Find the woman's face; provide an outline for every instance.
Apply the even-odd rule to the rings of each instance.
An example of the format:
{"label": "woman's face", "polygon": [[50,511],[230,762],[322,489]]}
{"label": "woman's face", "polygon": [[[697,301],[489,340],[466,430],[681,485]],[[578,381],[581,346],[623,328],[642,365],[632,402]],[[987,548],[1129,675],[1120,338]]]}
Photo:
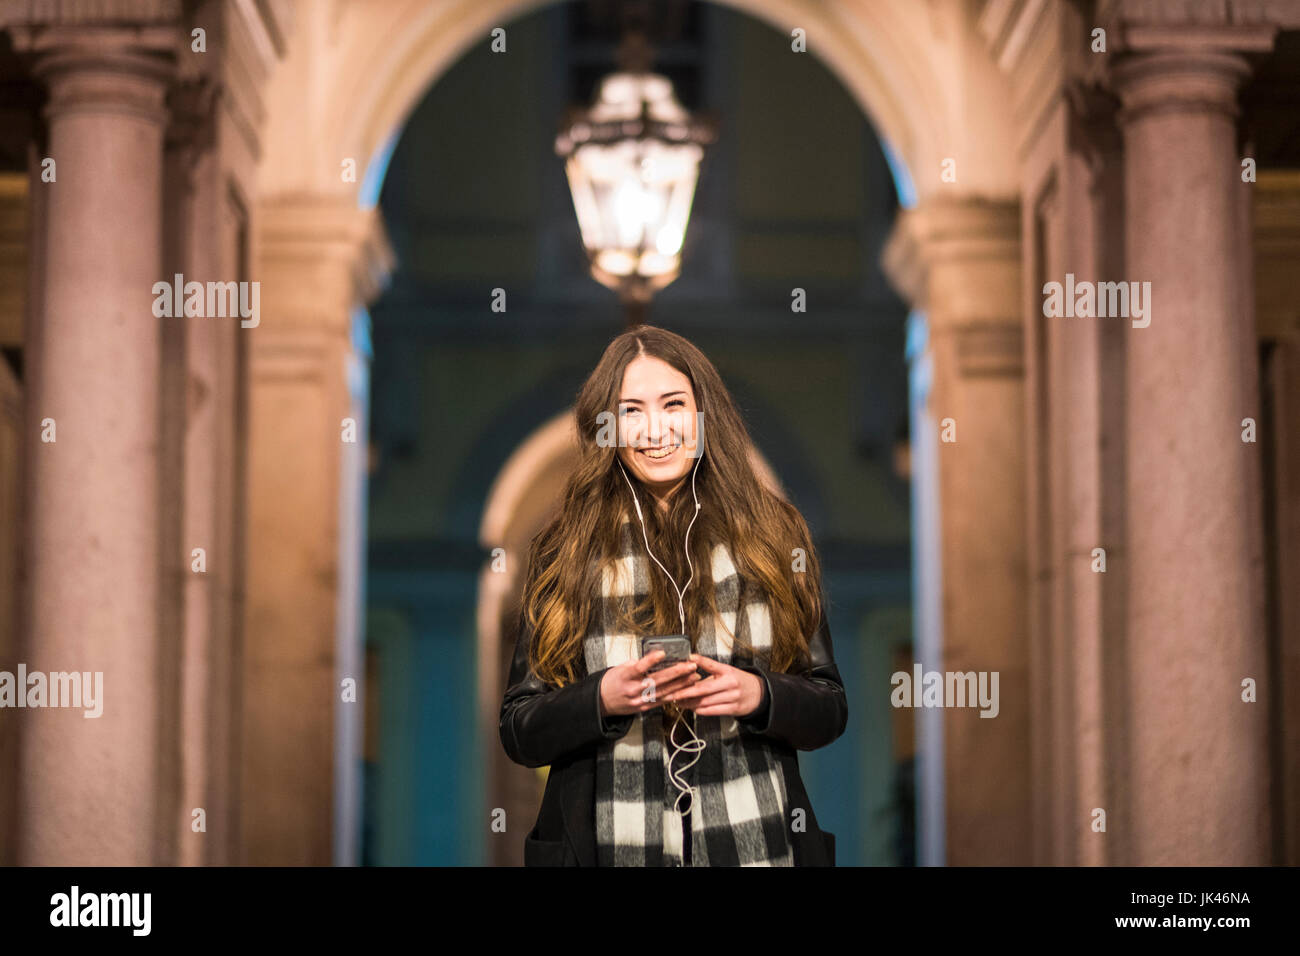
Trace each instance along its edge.
{"label": "woman's face", "polygon": [[662,360],[648,355],[641,355],[631,361],[625,370],[618,403],[619,440],[618,456],[631,476],[638,478],[662,501],[666,501],[696,463],[696,401],[689,378]]}

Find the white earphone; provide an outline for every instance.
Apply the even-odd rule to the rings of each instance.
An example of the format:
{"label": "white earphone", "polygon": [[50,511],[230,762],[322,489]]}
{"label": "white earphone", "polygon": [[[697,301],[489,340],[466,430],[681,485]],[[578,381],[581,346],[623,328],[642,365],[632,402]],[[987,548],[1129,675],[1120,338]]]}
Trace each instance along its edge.
{"label": "white earphone", "polygon": [[[680,753],[699,753],[706,747],[705,741],[697,736],[690,724],[685,722],[680,712],[670,731],[669,738],[674,750],[668,761],[669,777],[680,792],[673,808],[681,817],[690,812],[698,788],[691,786],[679,775],[699,760],[697,756],[677,770],[672,769],[674,761]],[[699,463],[698,458],[692,469],[692,493],[695,504],[695,512],[688,527],[685,538],[685,554],[691,573],[685,586],[679,589],[674,578],[651,551],[642,511],[634,488],[620,460],[619,466],[632,494],[635,510],[643,531],[643,539],[648,554],[668,577],[678,597],[678,608],[682,634],[686,633],[684,606],[684,594],[693,581],[694,573],[689,552],[689,535],[701,508],[695,488],[695,476]],[[682,722],[691,736],[687,742],[679,745],[675,739],[675,732],[678,722]],[[691,795],[691,802],[686,811],[680,810],[679,806],[682,796]]]}

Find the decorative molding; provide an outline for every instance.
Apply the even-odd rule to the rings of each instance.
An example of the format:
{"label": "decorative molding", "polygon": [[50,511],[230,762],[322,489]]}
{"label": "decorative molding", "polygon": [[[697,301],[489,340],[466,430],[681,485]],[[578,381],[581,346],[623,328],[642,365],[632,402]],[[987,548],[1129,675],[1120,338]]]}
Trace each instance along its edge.
{"label": "decorative molding", "polygon": [[1001,70],[1012,74],[1024,55],[1032,37],[1040,43],[1044,26],[1049,27],[1055,22],[1046,19],[1054,13],[1053,3],[1048,0],[989,0],[978,18],[977,28]]}
{"label": "decorative molding", "polygon": [[[117,54],[119,60],[97,64],[108,69],[131,69],[131,64],[119,57],[130,54],[169,60],[165,68],[184,83],[206,80],[218,86],[217,101],[222,104],[255,160],[260,156],[260,131],[266,117],[263,90],[276,64],[287,52],[294,7],[288,0],[226,0],[192,5],[173,0],[0,0],[0,28],[10,30],[17,52],[38,55],[37,70],[41,60],[57,55],[65,65],[74,51],[83,58],[77,65],[92,66],[87,57]],[[189,54],[190,31],[198,26],[207,31],[210,57]],[[135,64],[143,70],[144,60]]]}
{"label": "decorative molding", "polygon": [[287,52],[287,34],[291,21],[291,5],[267,0],[231,0],[220,7],[220,28],[224,41],[224,55],[220,63],[220,81],[223,93],[222,101],[232,121],[245,140],[254,159],[261,157],[261,131],[267,115],[265,91],[273,70]]}
{"label": "decorative molding", "polygon": [[168,83],[175,77],[177,32],[170,26],[121,27],[117,26],[43,26],[11,28],[15,50],[32,56],[31,75],[44,84],[49,94],[43,112],[46,120],[64,113],[81,111],[121,113],[162,125],[167,121],[165,102]]}
{"label": "decorative molding", "polygon": [[1018,262],[1020,253],[1020,207],[1018,201],[937,196],[899,214],[882,253],[881,264],[889,281],[902,297],[914,306],[925,307],[928,299],[926,287],[930,268],[939,261],[989,259]]}
{"label": "decorative molding", "polygon": [[1007,79],[1013,93],[1018,156],[1024,157],[1032,150],[1049,121],[1067,78],[1077,66],[1077,56],[1067,49],[1067,32],[1077,28],[1077,18],[1061,0],[988,0],[980,13],[976,28],[991,56]]}
{"label": "decorative molding", "polygon": [[1268,24],[1281,28],[1300,27],[1300,5],[1293,0],[1099,0],[1096,17],[1099,23],[1151,24],[1211,26],[1216,27],[1255,24]]}
{"label": "decorative molding", "polygon": [[256,329],[240,330],[237,334],[249,334],[253,335],[248,352],[251,379],[258,383],[300,384],[316,387],[333,382],[336,377],[337,356],[342,343],[328,329],[297,326],[282,327],[264,318]]}
{"label": "decorative molding", "polygon": [[1122,22],[1107,31],[1111,52],[1142,52],[1166,49],[1217,50],[1264,53],[1271,51],[1279,26],[1266,23],[1214,25]]}
{"label": "decorative molding", "polygon": [[165,139],[168,148],[183,150],[191,163],[201,154],[213,146],[216,138],[215,126],[217,91],[215,85],[205,77],[174,84],[169,91],[167,101],[170,120]]}
{"label": "decorative molding", "polygon": [[1160,112],[1220,112],[1234,119],[1238,114],[1238,89],[1250,74],[1250,67],[1245,58],[1235,53],[1216,50],[1164,50],[1121,58],[1111,72],[1112,85],[1120,97],[1123,106],[1118,117],[1121,128],[1139,118]]}
{"label": "decorative molding", "polygon": [[18,25],[92,25],[162,23],[179,22],[183,14],[183,0],[6,0],[0,3],[0,28]]}
{"label": "decorative molding", "polygon": [[964,377],[1019,376],[1024,374],[1024,341],[1022,325],[993,320],[985,322],[969,322],[953,327],[952,331],[955,341],[958,373]]}
{"label": "decorative molding", "polygon": [[[194,6],[185,22],[177,26],[179,83],[207,82],[214,86],[219,110],[215,119],[218,131],[227,120],[242,142],[255,163],[261,153],[261,133],[266,117],[265,88],[276,65],[286,50],[283,13],[277,13],[278,4],[257,3],[252,0],[209,0]],[[194,29],[203,29],[207,36],[207,51],[198,55],[190,50],[190,37]]]}
{"label": "decorative molding", "polygon": [[1265,52],[1270,49],[1279,29],[1300,26],[1300,5],[1291,0],[1103,0],[1098,5],[1095,18],[1098,25],[1107,30],[1107,60],[1114,54],[1173,48],[1186,49]]}
{"label": "decorative molding", "polygon": [[1087,165],[1090,189],[1099,185],[1101,176],[1122,151],[1122,140],[1117,123],[1120,106],[1119,99],[1101,86],[1077,77],[1066,84],[1064,91],[1067,105],[1066,146],[1072,152],[1082,157]]}
{"label": "decorative molding", "polygon": [[397,261],[388,239],[378,207],[359,209],[347,197],[308,195],[269,196],[259,202],[255,216],[262,267],[313,274],[324,264],[339,270],[350,280],[329,290],[307,288],[299,295],[305,304],[325,294],[338,298],[328,306],[349,311],[355,305],[371,302],[385,286]]}

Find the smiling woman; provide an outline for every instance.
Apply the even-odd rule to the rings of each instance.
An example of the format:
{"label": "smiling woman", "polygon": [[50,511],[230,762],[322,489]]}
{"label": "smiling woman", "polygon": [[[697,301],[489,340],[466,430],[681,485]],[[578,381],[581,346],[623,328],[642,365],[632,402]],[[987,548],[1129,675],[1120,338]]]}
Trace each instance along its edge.
{"label": "smiling woman", "polygon": [[663,360],[643,353],[629,363],[624,373],[619,402],[619,459],[653,494],[662,509],[666,510],[668,499],[681,484],[698,456],[697,409],[693,390],[687,377]]}
{"label": "smiling woman", "polygon": [[[660,328],[639,326],[615,338],[581,390],[576,406],[580,453],[556,517],[531,543],[518,642],[501,711],[500,734],[505,751],[517,764],[551,767],[538,820],[524,842],[528,865],[834,865],[834,836],[819,829],[800,776],[796,751],[824,747],[844,733],[848,711],[824,613],[819,561],[800,512],[758,480],[752,464],[752,443],[729,393],[711,362],[688,340]],[[644,637],[685,635],[693,651],[687,660],[654,670],[663,653],[641,653]],[[608,441],[601,424],[617,416],[617,441]],[[674,766],[681,752],[699,754],[689,765]],[[658,506],[641,508],[646,495]]]}

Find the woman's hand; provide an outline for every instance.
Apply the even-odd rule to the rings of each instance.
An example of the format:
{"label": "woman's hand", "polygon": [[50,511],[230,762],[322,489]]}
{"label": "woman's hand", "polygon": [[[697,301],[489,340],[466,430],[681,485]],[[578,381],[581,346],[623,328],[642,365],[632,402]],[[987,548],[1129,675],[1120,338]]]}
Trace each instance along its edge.
{"label": "woman's hand", "polygon": [[644,712],[659,706],[665,695],[675,690],[688,687],[701,680],[692,661],[680,662],[650,674],[649,669],[664,657],[664,650],[655,650],[636,661],[609,667],[600,683],[600,698],[603,715],[625,715]]}
{"label": "woman's hand", "polygon": [[708,716],[730,715],[742,718],[753,713],[762,705],[765,692],[765,683],[762,678],[748,671],[693,653],[688,663],[701,667],[710,674],[709,678],[679,690],[667,693],[662,699],[675,701],[681,708],[694,710],[696,714]]}

